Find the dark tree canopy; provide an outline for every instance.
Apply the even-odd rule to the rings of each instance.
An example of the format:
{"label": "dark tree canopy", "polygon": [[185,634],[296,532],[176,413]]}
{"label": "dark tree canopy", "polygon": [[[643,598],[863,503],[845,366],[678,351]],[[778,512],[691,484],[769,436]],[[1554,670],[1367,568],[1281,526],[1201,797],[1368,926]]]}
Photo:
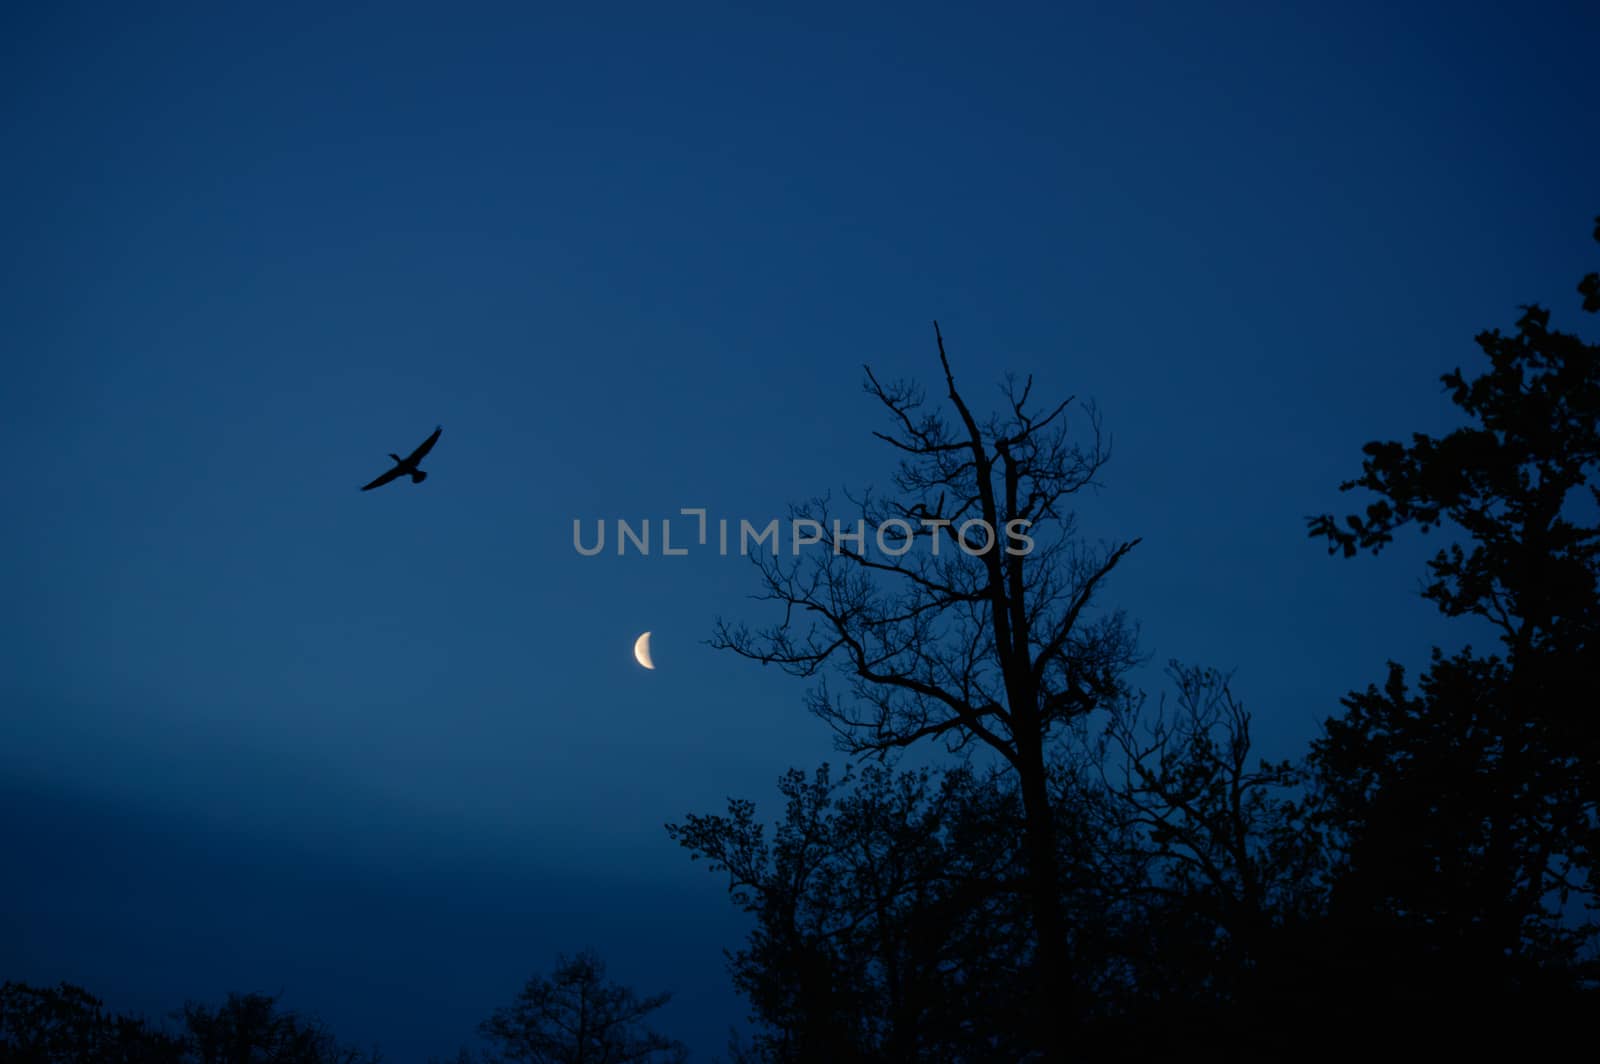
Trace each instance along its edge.
{"label": "dark tree canopy", "polygon": [[480,1028],[494,1046],[496,1059],[534,1064],[666,1064],[684,1061],[688,1054],[684,1045],[647,1027],[647,1018],[671,999],[666,993],[641,998],[631,989],[607,980],[603,960],[590,950],[573,957],[560,956],[552,976],[531,978],[513,1004],[498,1009]]}
{"label": "dark tree canopy", "polygon": [[258,993],[232,994],[218,1007],[190,1002],[180,1013],[187,1031],[188,1060],[202,1064],[379,1064],[379,1055],[342,1044],[319,1019],[280,1008],[276,997]]}
{"label": "dark tree canopy", "polygon": [[[731,896],[757,923],[744,948],[731,955],[733,976],[760,1026],[750,1058],[772,1062],[841,1061],[1016,1062],[1033,1052],[1030,883],[1024,839],[1024,815],[1013,774],[971,766],[899,772],[871,761],[838,777],[825,766],[811,775],[792,770],[780,780],[784,812],[770,832],[748,800],[731,800],[726,815],[692,815],[667,830],[693,857],[726,874]],[[1214,670],[1174,666],[1177,700],[1152,712],[1133,698],[1115,710],[1096,740],[1082,735],[1073,755],[1053,760],[1050,783],[1061,908],[1070,916],[1067,939],[1083,1004],[1072,1053],[1100,1060],[1110,1051],[1148,1055],[1167,1051],[1172,1020],[1183,1024],[1170,1045],[1199,1037],[1203,1026],[1259,1000],[1281,1012],[1285,992],[1252,974],[1273,958],[1283,928],[1316,914],[1321,839],[1293,794],[1299,777],[1288,765],[1251,763],[1248,714]]]}
{"label": "dark tree canopy", "polygon": [[80,987],[65,983],[53,988],[36,987],[10,981],[0,987],[0,1060],[12,1064],[178,1064],[186,1059],[182,1039],[151,1026],[145,1019],[107,1012],[102,1001]]}
{"label": "dark tree canopy", "polygon": [[690,816],[668,834],[714,870],[726,872],[734,900],[757,920],[747,946],[731,956],[734,979],[763,1028],[754,1045],[766,1061],[1018,1060],[1026,1050],[1027,954],[1026,876],[1018,844],[1022,818],[1015,794],[1000,775],[963,770],[895,773],[879,764],[835,777],[826,765],[810,776],[791,770],[778,784],[787,806],[770,839],[751,802],[733,799],[726,816]]}
{"label": "dark tree canopy", "polygon": [[[1379,941],[1404,944],[1428,973],[1469,972],[1479,984],[1501,988],[1532,985],[1580,961],[1594,930],[1577,902],[1600,900],[1596,821],[1600,778],[1600,690],[1595,679],[1600,658],[1600,485],[1600,347],[1551,328],[1549,310],[1529,305],[1509,337],[1494,329],[1476,338],[1489,367],[1470,379],[1459,368],[1442,379],[1468,423],[1441,438],[1415,433],[1409,443],[1369,442],[1361,476],[1341,486],[1375,494],[1363,515],[1312,518],[1309,531],[1346,556],[1383,549],[1405,525],[1444,531],[1447,541],[1430,562],[1425,595],[1448,616],[1480,616],[1499,634],[1500,654],[1436,651],[1415,695],[1409,692],[1401,666],[1391,663],[1386,682],[1345,698],[1346,714],[1330,721],[1312,756],[1328,799],[1328,822],[1343,835],[1343,871],[1333,895],[1337,911]],[[1592,273],[1579,286],[1587,312],[1600,311],[1600,280]]]}
{"label": "dark tree canopy", "polygon": [[82,988],[68,984],[44,990],[16,982],[0,986],[0,1061],[17,1064],[377,1064],[380,1057],[341,1045],[320,1021],[278,1007],[276,998],[259,994],[232,994],[219,1007],[190,1002],[174,1017],[182,1023],[178,1034],[155,1027],[143,1019],[106,1012],[101,1001]]}
{"label": "dark tree canopy", "polygon": [[1537,654],[1593,653],[1597,613],[1597,559],[1600,555],[1600,491],[1593,479],[1600,462],[1600,347],[1549,328],[1549,310],[1527,306],[1514,337],[1493,330],[1477,337],[1491,369],[1469,381],[1458,368],[1442,378],[1454,402],[1472,422],[1439,439],[1415,433],[1409,446],[1393,441],[1367,443],[1362,476],[1340,486],[1344,490],[1363,488],[1379,496],[1362,515],[1348,515],[1343,528],[1329,515],[1312,519],[1310,531],[1349,558],[1363,548],[1377,553],[1403,525],[1414,524],[1425,531],[1448,523],[1465,538],[1442,547],[1429,564],[1432,579],[1425,592],[1447,615],[1473,614],[1495,625],[1509,653],[1518,664]]}
{"label": "dark tree canopy", "polygon": [[[811,556],[759,558],[764,597],[784,607],[780,622],[763,630],[719,623],[716,643],[814,681],[808,701],[850,754],[885,759],[928,740],[961,757],[946,770],[789,773],[779,784],[787,807],[770,831],[748,800],[668,827],[675,840],[721,873],[757,926],[730,963],[759,1028],[740,1060],[940,1061],[1136,1059],[1210,1050],[1248,1057],[1293,1047],[1315,1030],[1320,1048],[1350,1050],[1396,1034],[1450,1052],[1513,1045],[1523,1052],[1581,1030],[1596,1001],[1595,934],[1584,907],[1597,901],[1600,774],[1596,622],[1600,615],[1600,348],[1552,328],[1548,310],[1526,307],[1513,335],[1480,334],[1486,369],[1443,376],[1466,423],[1448,435],[1366,445],[1362,475],[1343,486],[1374,494],[1363,513],[1310,519],[1310,532],[1347,557],[1384,548],[1408,525],[1444,534],[1424,592],[1446,615],[1483,618],[1499,636],[1494,653],[1437,651],[1413,691],[1395,664],[1382,684],[1348,695],[1305,761],[1268,763],[1251,757],[1250,716],[1217,670],[1173,664],[1174,699],[1150,699],[1124,679],[1136,656],[1130,624],[1096,605],[1106,581],[1137,540],[1090,550],[1076,540],[1068,502],[1093,482],[1106,457],[1092,411],[1086,444],[1067,440],[1064,404],[1030,412],[1028,384],[1009,388],[1000,414],[980,420],[960,393],[936,328],[948,414],[923,411],[917,388],[866,378],[893,429],[876,435],[903,455],[894,496],[863,495],[837,516],[824,498],[793,510],[823,529]],[[1036,550],[966,549],[952,527],[972,517],[1000,527],[1019,515],[1031,521]],[[914,529],[911,550],[872,552],[870,529],[897,520]],[[1580,283],[1585,311],[1600,311],[1600,274]]]}

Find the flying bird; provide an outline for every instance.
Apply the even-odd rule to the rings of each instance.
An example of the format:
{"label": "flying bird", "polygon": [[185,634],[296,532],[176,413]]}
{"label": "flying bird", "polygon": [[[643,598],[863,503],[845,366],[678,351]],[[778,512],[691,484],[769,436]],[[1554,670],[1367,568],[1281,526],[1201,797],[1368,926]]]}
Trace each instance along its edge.
{"label": "flying bird", "polygon": [[436,428],[432,434],[405,459],[391,452],[388,456],[395,461],[395,466],[364,486],[361,490],[365,491],[382,486],[403,475],[409,475],[414,483],[420,483],[426,478],[427,473],[419,469],[418,465],[434,446],[442,432],[442,426]]}

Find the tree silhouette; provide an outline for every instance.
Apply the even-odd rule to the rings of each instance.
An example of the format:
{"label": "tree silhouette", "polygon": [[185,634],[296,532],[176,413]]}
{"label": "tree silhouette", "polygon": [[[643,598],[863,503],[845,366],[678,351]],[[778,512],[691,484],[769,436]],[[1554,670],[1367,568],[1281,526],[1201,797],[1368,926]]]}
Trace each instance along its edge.
{"label": "tree silhouette", "polygon": [[480,1030],[494,1044],[500,1059],[535,1064],[665,1064],[687,1060],[687,1050],[681,1043],[647,1028],[645,1018],[671,1000],[667,992],[640,999],[632,990],[606,980],[604,962],[591,950],[570,958],[561,955],[552,976],[531,978],[512,1005],[499,1008]]}
{"label": "tree silhouette", "polygon": [[256,1064],[265,1060],[277,1064],[378,1064],[381,1058],[376,1052],[365,1052],[340,1044],[328,1028],[317,1019],[279,1008],[275,997],[257,993],[229,995],[223,1004],[215,1007],[193,1002],[185,1005],[180,1014],[187,1031],[188,1060],[201,1064]]}
{"label": "tree silhouette", "polygon": [[1232,1012],[1280,1012],[1299,991],[1284,984],[1285,930],[1297,930],[1322,916],[1327,853],[1300,765],[1252,759],[1249,713],[1233,692],[1230,678],[1216,670],[1172,662],[1167,670],[1177,689],[1169,706],[1164,696],[1152,710],[1143,694],[1112,708],[1097,741],[1096,762],[1103,795],[1095,805],[1104,818],[1094,840],[1102,850],[1094,867],[1107,899],[1107,1019],[1144,1015],[1159,1001],[1165,1027],[1176,1011],[1186,1012],[1184,1029],[1192,1039],[1201,1023],[1215,1025]]}
{"label": "tree silhouette", "polygon": [[[1096,592],[1138,540],[1094,550],[1077,541],[1068,501],[1093,483],[1109,455],[1095,410],[1086,406],[1091,439],[1082,447],[1070,440],[1065,417],[1070,399],[1043,411],[1030,408],[1032,380],[1006,382],[1004,412],[980,421],[957,388],[936,322],[936,339],[951,415],[922,412],[923,393],[911,383],[882,384],[868,367],[865,387],[887,410],[895,429],[875,435],[901,453],[894,497],[852,499],[854,528],[836,524],[825,498],[792,508],[793,520],[816,522],[821,548],[793,561],[756,554],[766,598],[784,605],[784,621],[762,630],[719,622],[713,644],[818,681],[810,707],[834,728],[844,751],[881,754],[933,739],[957,751],[977,745],[996,753],[1015,778],[1022,808],[1029,905],[1034,934],[1034,1012],[1038,1047],[1057,1056],[1067,1043],[1063,1028],[1080,1009],[1071,1001],[1071,971],[1050,779],[1050,746],[1061,728],[1116,699],[1135,656],[1134,635],[1119,613],[1093,614]],[[847,678],[847,692],[830,691],[825,678],[830,665]],[[865,542],[880,529],[894,530],[872,553]],[[1008,533],[1025,530],[1032,549]]]}
{"label": "tree silhouette", "polygon": [[80,987],[64,983],[57,988],[42,989],[9,982],[0,987],[0,1061],[18,1064],[301,1064],[378,1064],[381,1057],[342,1046],[320,1021],[278,1008],[275,998],[261,994],[231,995],[217,1007],[191,1002],[175,1015],[182,1023],[181,1035],[151,1027],[144,1019],[108,1013],[99,999]]}
{"label": "tree silhouette", "polygon": [[[1595,928],[1577,917],[1569,901],[1600,901],[1597,877],[1600,728],[1594,697],[1600,617],[1600,487],[1600,347],[1549,328],[1549,310],[1528,305],[1511,337],[1491,330],[1476,337],[1490,367],[1470,380],[1457,368],[1442,380],[1470,423],[1440,438],[1414,433],[1410,443],[1369,442],[1360,477],[1340,486],[1377,495],[1361,516],[1310,518],[1310,533],[1346,556],[1382,549],[1407,524],[1456,534],[1431,560],[1425,594],[1445,615],[1480,617],[1496,630],[1502,653],[1484,656],[1467,649],[1449,656],[1436,649],[1415,696],[1408,691],[1402,667],[1391,662],[1385,684],[1345,698],[1346,714],[1330,721],[1312,756],[1330,800],[1328,822],[1343,834],[1346,853],[1333,898],[1339,912],[1375,950],[1408,951],[1407,963],[1447,988],[1469,980],[1478,994],[1503,993],[1540,984],[1575,961]],[[1586,312],[1600,311],[1600,278],[1591,273],[1579,286]]]}
{"label": "tree silhouette", "polygon": [[65,982],[54,988],[35,988],[24,983],[8,982],[0,987],[0,1060],[12,1064],[176,1064],[184,1059],[181,1039],[153,1028],[144,1019],[108,1013],[100,1000],[82,988]]}
{"label": "tree silhouette", "polygon": [[[1031,922],[1024,816],[1013,773],[967,766],[900,772],[870,761],[837,777],[826,766],[809,775],[792,770],[779,781],[786,808],[770,831],[749,800],[732,799],[725,815],[691,815],[667,831],[697,859],[726,874],[733,901],[756,920],[744,948],[729,956],[734,979],[760,1026],[752,1057],[772,1062],[897,1060],[1017,1062],[1032,1050]],[[1317,1016],[1329,988],[1298,958],[1322,914],[1325,855],[1298,768],[1286,763],[1251,763],[1248,713],[1216,670],[1172,666],[1178,694],[1170,706],[1130,697],[1058,750],[1050,771],[1063,911],[1072,914],[1070,943],[1085,999],[1073,1048],[1080,1055],[1139,1059],[1228,1038]]]}
{"label": "tree silhouette", "polygon": [[929,770],[900,773],[872,764],[836,779],[827,765],[810,776],[791,770],[778,783],[787,808],[770,841],[749,800],[730,800],[727,816],[691,816],[667,829],[672,838],[727,877],[735,902],[757,920],[746,947],[730,956],[734,980],[765,1030],[755,1038],[754,1053],[767,1061],[956,1060],[1017,1060],[1025,1053],[1027,1021],[1027,877],[1019,845],[1021,814],[1015,791],[1000,774],[961,768],[938,775]]}

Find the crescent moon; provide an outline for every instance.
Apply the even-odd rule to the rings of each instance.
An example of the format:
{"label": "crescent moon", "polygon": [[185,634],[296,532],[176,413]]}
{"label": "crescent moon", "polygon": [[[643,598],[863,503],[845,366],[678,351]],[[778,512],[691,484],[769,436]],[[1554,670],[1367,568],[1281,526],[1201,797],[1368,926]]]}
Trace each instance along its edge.
{"label": "crescent moon", "polygon": [[650,632],[646,631],[638,637],[634,645],[634,655],[638,663],[645,668],[653,671],[654,667],[650,650]]}

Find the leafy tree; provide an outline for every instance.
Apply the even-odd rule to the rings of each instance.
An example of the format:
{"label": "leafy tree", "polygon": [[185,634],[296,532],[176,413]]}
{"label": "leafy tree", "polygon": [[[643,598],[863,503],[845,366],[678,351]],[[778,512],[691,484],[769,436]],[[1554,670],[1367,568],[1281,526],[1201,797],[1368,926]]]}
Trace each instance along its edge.
{"label": "leafy tree", "polygon": [[[1345,858],[1332,900],[1361,948],[1386,957],[1397,980],[1491,993],[1542,985],[1576,960],[1594,928],[1576,917],[1569,902],[1600,898],[1596,861],[1600,734],[1594,678],[1600,661],[1600,492],[1593,480],[1600,463],[1600,347],[1550,328],[1549,310],[1528,305],[1511,336],[1494,329],[1476,337],[1489,368],[1470,380],[1459,368],[1441,379],[1469,423],[1440,438],[1414,433],[1410,443],[1367,443],[1361,476],[1340,486],[1377,495],[1362,515],[1311,518],[1310,533],[1347,557],[1384,548],[1405,525],[1455,533],[1430,561],[1425,595],[1448,616],[1476,616],[1494,627],[1500,653],[1435,652],[1414,695],[1400,666],[1391,661],[1386,683],[1346,697],[1344,716],[1331,720],[1312,757],[1329,800],[1328,821],[1344,838]],[[1579,286],[1586,312],[1600,311],[1600,278],[1591,273]]]}
{"label": "leafy tree", "polygon": [[[1056,1056],[1068,1042],[1063,1028],[1087,1006],[1072,999],[1073,975],[1051,784],[1052,745],[1073,723],[1120,697],[1123,675],[1135,659],[1134,635],[1119,613],[1095,613],[1096,598],[1108,576],[1138,541],[1093,550],[1077,540],[1068,503],[1091,484],[1109,456],[1094,409],[1088,406],[1089,439],[1080,445],[1069,437],[1065,415],[1071,399],[1043,410],[1030,406],[1032,382],[1007,381],[1003,412],[979,421],[958,388],[935,323],[949,413],[923,411],[924,394],[913,384],[880,382],[868,367],[865,388],[886,408],[894,431],[874,434],[902,455],[892,498],[855,498],[849,523],[839,522],[824,499],[794,508],[793,518],[820,532],[820,545],[803,558],[757,555],[766,597],[784,606],[783,622],[763,630],[719,623],[714,644],[817,681],[810,707],[834,728],[844,751],[880,755],[931,740],[955,750],[987,747],[1014,778],[1020,805],[1031,931],[1035,1043]],[[844,692],[830,690],[825,676],[835,670],[846,678]],[[888,543],[875,534],[890,528]]]}
{"label": "leafy tree", "polygon": [[[727,877],[732,898],[756,920],[745,947],[730,956],[734,979],[761,1026],[754,1057],[768,1061],[1018,1061],[1031,1050],[1029,956],[1032,942],[1022,808],[1011,774],[968,766],[901,773],[872,762],[836,777],[826,765],[811,775],[791,770],[780,781],[785,813],[769,830],[748,800],[731,799],[726,815],[692,816],[667,828],[672,838]],[[1286,962],[1321,912],[1323,852],[1293,765],[1251,762],[1248,714],[1215,670],[1173,666],[1179,694],[1171,707],[1130,698],[1111,712],[1097,736],[1085,731],[1050,766],[1064,911],[1072,916],[1071,950],[1086,1000],[1073,1048],[1091,1057],[1157,1055],[1211,1033],[1258,1028],[1289,1006],[1306,1015],[1315,996],[1301,972]]]}
{"label": "leafy tree", "polygon": [[190,1002],[180,1014],[187,1032],[185,1060],[200,1064],[378,1064],[380,1057],[376,1052],[364,1052],[341,1044],[320,1020],[278,1008],[276,997],[255,993],[230,995],[222,1005],[216,1007]]}
{"label": "leafy tree", "polygon": [[183,1044],[178,1038],[149,1026],[144,1019],[107,1013],[101,1000],[82,988],[65,982],[54,988],[37,988],[16,981],[0,985],[0,1060],[12,1064],[177,1064],[182,1058]]}
{"label": "leafy tree", "polygon": [[190,1002],[178,1015],[184,1027],[180,1035],[157,1030],[141,1019],[106,1012],[101,1001],[82,988],[63,983],[59,988],[41,989],[10,982],[0,989],[0,1060],[25,1064],[239,1064],[377,1064],[379,1057],[341,1046],[320,1022],[277,1009],[275,999],[261,994],[232,995],[218,1008]]}
{"label": "leafy tree", "polygon": [[647,1028],[645,1018],[671,1000],[668,992],[641,998],[633,990],[606,980],[604,962],[591,950],[570,958],[561,955],[551,978],[535,977],[528,982],[512,1005],[500,1008],[480,1029],[494,1044],[500,1059],[535,1064],[665,1064],[687,1060],[687,1050],[681,1043]]}
{"label": "leafy tree", "polygon": [[734,900],[757,921],[745,948],[731,956],[733,978],[762,1026],[753,1051],[767,1061],[1017,1061],[1026,1050],[1028,986],[1027,879],[1019,845],[1021,814],[1014,790],[1001,774],[962,769],[897,773],[875,764],[836,779],[826,764],[810,776],[791,770],[778,783],[787,807],[770,840],[750,801],[732,799],[726,816],[692,816],[667,831],[695,857],[726,873]]}

